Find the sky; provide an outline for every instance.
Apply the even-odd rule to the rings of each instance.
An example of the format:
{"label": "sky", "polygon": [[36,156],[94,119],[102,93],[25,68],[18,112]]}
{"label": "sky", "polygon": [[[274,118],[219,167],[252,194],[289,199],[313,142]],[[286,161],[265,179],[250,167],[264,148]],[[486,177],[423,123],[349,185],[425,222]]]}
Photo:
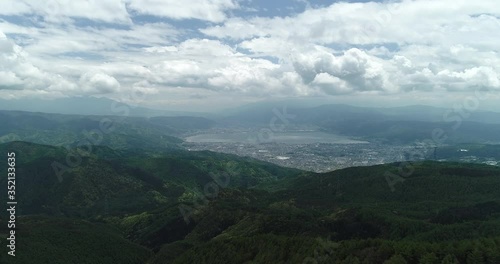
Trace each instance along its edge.
{"label": "sky", "polygon": [[257,101],[294,98],[376,106],[422,104],[441,106],[461,104],[477,96],[477,91],[489,91],[479,100],[480,108],[491,109],[497,107],[500,96],[500,3],[496,0],[467,1],[463,0],[346,1],[316,0],[194,0],[186,1],[164,0],[88,0],[84,1],[58,0],[1,0],[0,5],[0,99],[38,98],[42,100],[80,96],[105,97],[126,102],[133,101],[149,108],[204,111],[223,109]]}

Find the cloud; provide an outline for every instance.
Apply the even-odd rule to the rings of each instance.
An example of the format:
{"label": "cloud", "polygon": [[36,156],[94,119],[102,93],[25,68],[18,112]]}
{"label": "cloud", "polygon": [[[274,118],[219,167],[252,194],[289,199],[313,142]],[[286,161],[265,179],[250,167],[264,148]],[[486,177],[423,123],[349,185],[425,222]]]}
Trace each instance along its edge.
{"label": "cloud", "polygon": [[498,75],[493,68],[481,66],[463,70],[459,72],[447,70],[443,70],[436,74],[436,83],[440,83],[442,85],[447,87],[451,90],[465,90],[469,87],[483,87],[493,89],[500,89],[500,80]]}
{"label": "cloud", "polygon": [[31,12],[31,8],[26,2],[13,0],[8,2],[9,3],[2,6],[2,9],[0,9],[0,14],[5,15],[12,15],[27,14]]}
{"label": "cloud", "polygon": [[246,3],[230,0],[197,0],[189,2],[150,0],[52,1],[41,2],[20,0],[8,5],[0,11],[0,27],[5,34],[0,33],[0,87],[2,95],[17,96],[45,96],[100,95],[119,97],[129,92],[140,92],[156,102],[189,100],[191,94],[247,98],[252,97],[382,94],[392,96],[408,93],[459,92],[473,91],[475,86],[500,90],[499,83],[500,59],[497,36],[493,33],[500,30],[500,6],[494,1],[411,0],[360,3],[338,2],[320,7],[307,7],[303,12],[265,16],[260,12],[245,13],[240,4],[250,8]]}
{"label": "cloud", "polygon": [[60,0],[35,1],[23,0],[5,0],[10,3],[4,5],[0,11],[0,15],[17,16],[21,15],[38,16],[42,17],[44,22],[69,24],[76,19],[84,19],[109,23],[124,24],[132,25],[132,16],[137,15],[149,15],[179,20],[190,19],[195,19],[217,23],[224,21],[227,17],[225,12],[239,8],[237,1],[233,0],[193,0],[186,4],[182,2],[171,0],[96,0],[82,1]]}
{"label": "cloud", "polygon": [[120,88],[120,83],[113,77],[103,73],[96,73],[88,72],[83,74],[79,80],[79,84],[82,90],[83,91],[89,94],[104,94],[118,92]]}
{"label": "cloud", "polygon": [[[56,91],[62,88],[66,91],[70,91],[75,89],[75,85],[72,84],[63,77],[47,72],[32,64],[30,56],[19,46],[13,43],[0,31],[0,89],[19,90],[51,90]],[[64,84],[64,88],[60,86]]]}
{"label": "cloud", "polygon": [[175,46],[147,48],[147,52],[155,54],[160,61],[149,66],[150,73],[147,78],[149,82],[171,87],[186,87],[206,89],[221,92],[230,92],[258,96],[283,93],[287,94],[297,92],[301,84],[294,84],[290,82],[290,73],[280,65],[265,59],[251,57],[239,52],[234,48],[224,44],[218,40],[198,39],[189,39]]}
{"label": "cloud", "polygon": [[194,99],[198,99],[200,100],[208,98],[208,96],[199,94],[197,93],[190,95],[189,98]]}
{"label": "cloud", "polygon": [[23,82],[16,74],[12,72],[0,71],[0,89],[16,89],[20,87],[23,83]]}
{"label": "cloud", "polygon": [[10,3],[4,5],[8,7],[0,9],[0,15],[37,15],[42,16],[45,21],[56,23],[65,23],[70,21],[74,18],[82,18],[91,20],[95,20],[112,23],[130,23],[131,21],[124,2],[121,0],[98,0],[82,1],[60,0],[33,1],[23,0],[6,0]]}
{"label": "cloud", "polygon": [[232,10],[238,8],[237,2],[233,0],[191,0],[187,5],[185,2],[173,0],[129,0],[129,8],[140,14],[152,15],[161,17],[165,17],[178,20],[183,19],[198,19],[216,23],[224,21],[226,18],[226,11]]}
{"label": "cloud", "polygon": [[500,62],[495,37],[487,32],[497,32],[500,28],[500,7],[493,1],[472,2],[468,1],[435,1],[424,0],[418,1],[352,3],[341,2],[320,8],[309,8],[302,13],[285,17],[254,17],[245,19],[236,17],[227,20],[221,25],[210,26],[200,30],[204,34],[218,38],[242,42],[239,46],[254,54],[277,56],[283,65],[291,64],[302,80],[312,91],[318,89],[330,94],[367,92],[392,93],[412,91],[431,91],[435,90],[462,91],[473,90],[473,86],[480,85],[496,89]]}
{"label": "cloud", "polygon": [[[437,44],[454,42],[469,45],[495,45],[495,38],[486,33],[494,30],[498,30],[500,7],[494,0],[478,1],[479,2],[445,0],[441,1],[433,1],[429,0],[413,1],[406,0],[399,2],[388,1],[384,2],[350,3],[346,2],[335,3],[323,8],[310,8],[302,13],[285,17],[254,17],[247,19],[236,17],[229,19],[222,25],[211,26],[200,30],[204,34],[219,38],[225,38],[237,40],[246,40],[258,37],[269,37],[278,38],[296,42],[311,42],[324,45],[334,43],[364,44],[383,43],[396,43],[400,44],[413,43]],[[479,36],[484,38],[470,38],[471,35]]]}
{"label": "cloud", "polygon": [[462,65],[458,67],[451,65],[444,67],[431,63],[426,66],[421,67],[416,65],[410,60],[404,56],[396,55],[390,60],[393,68],[397,69],[390,77],[400,88],[401,92],[418,90],[425,91],[440,91],[461,92],[474,91],[478,88],[485,88],[491,90],[500,90],[500,77],[496,72],[495,68],[491,66],[480,66]]}
{"label": "cloud", "polygon": [[69,25],[62,27],[36,28],[29,28],[29,31],[22,34],[33,40],[24,47],[28,52],[39,54],[57,56],[67,53],[93,53],[106,56],[106,53],[115,52],[128,52],[136,50],[136,46],[140,47],[145,46],[154,46],[172,42],[177,39],[179,33],[172,25],[165,23],[146,23],[139,25],[134,25],[127,28],[107,28],[101,29],[93,27],[80,27],[73,25]]}
{"label": "cloud", "polygon": [[324,48],[316,47],[314,50],[298,54],[292,59],[295,70],[300,74],[304,83],[315,85],[330,94],[370,91],[388,92],[394,86],[387,81],[387,73],[383,66],[383,61],[376,57],[369,55],[365,52],[355,48],[347,50],[341,56],[336,56]]}

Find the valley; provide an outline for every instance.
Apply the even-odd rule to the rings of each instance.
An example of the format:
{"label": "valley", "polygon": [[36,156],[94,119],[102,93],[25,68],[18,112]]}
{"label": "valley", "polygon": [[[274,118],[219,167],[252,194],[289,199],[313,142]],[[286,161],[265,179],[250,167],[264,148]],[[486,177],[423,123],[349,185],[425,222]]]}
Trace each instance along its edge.
{"label": "valley", "polygon": [[[360,140],[354,137],[343,136],[314,130],[315,128],[274,132],[267,134],[262,133],[262,129],[251,129],[216,128],[207,130],[192,131],[188,134],[183,136],[184,141],[181,145],[189,151],[200,151],[204,150],[232,154],[244,157],[250,157],[287,167],[316,172],[326,172],[349,167],[366,166],[405,161],[433,160],[448,161],[455,161],[496,165],[500,163],[500,148],[495,145],[468,144],[456,144],[436,146],[430,146],[417,141],[411,144],[390,144],[375,140],[371,142]],[[488,153],[477,151],[482,148],[492,148]]]}
{"label": "valley", "polygon": [[[42,263],[108,263],[153,264],[176,263],[325,263],[421,263],[427,259],[437,259],[446,263],[468,263],[473,257],[492,264],[500,260],[500,198],[498,194],[500,183],[500,147],[494,144],[452,141],[434,147],[418,140],[429,130],[423,129],[415,136],[393,127],[376,136],[382,130],[369,130],[374,136],[337,132],[299,122],[263,136],[266,124],[259,121],[250,127],[222,116],[213,120],[201,117],[129,117],[64,115],[0,110],[1,153],[16,153],[16,250],[20,257],[8,263],[28,263],[32,258]],[[6,239],[9,232],[5,218],[0,218],[0,235]],[[406,140],[390,142],[387,132],[393,133]],[[110,120],[113,130],[102,130],[102,120]],[[0,262],[8,258],[5,252],[0,252]],[[0,164],[0,171],[7,171],[7,164]],[[63,167],[64,171],[56,171],[53,164]],[[0,178],[0,185],[7,185],[6,178]],[[51,255],[58,254],[57,262]],[[465,131],[469,136],[476,132]]]}

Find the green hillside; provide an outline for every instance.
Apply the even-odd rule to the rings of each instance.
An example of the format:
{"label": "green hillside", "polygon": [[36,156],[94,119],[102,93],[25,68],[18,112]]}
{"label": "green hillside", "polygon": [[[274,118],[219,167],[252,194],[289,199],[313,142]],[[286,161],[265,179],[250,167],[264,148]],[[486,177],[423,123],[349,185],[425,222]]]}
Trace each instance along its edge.
{"label": "green hillside", "polygon": [[[64,263],[113,263],[108,256],[96,261],[88,252],[119,254],[126,260],[114,263],[386,263],[498,263],[500,246],[500,168],[477,164],[423,162],[407,165],[399,163],[347,169],[319,174],[283,168],[264,162],[224,154],[175,150],[152,154],[142,150],[114,150],[104,146],[96,148],[92,155],[84,156],[79,165],[69,168],[59,180],[51,165],[55,162],[65,163],[68,153],[65,148],[22,142],[0,144],[0,152],[16,150],[16,189],[19,205],[19,245],[20,263],[31,263],[28,259],[39,258],[42,263],[47,263],[47,252],[55,252]],[[61,236],[72,232],[71,242],[63,243]],[[89,262],[74,262],[75,254]],[[99,252],[92,248],[106,242]],[[6,163],[0,163],[0,170],[6,171]],[[28,253],[23,252],[25,247],[34,248]],[[401,172],[411,172],[401,178]],[[5,178],[1,178],[0,183],[5,186]]]}
{"label": "green hillside", "polygon": [[180,117],[154,117],[150,118],[127,116],[90,116],[68,115],[14,111],[0,111],[0,143],[16,141],[24,141],[42,144],[75,147],[94,145],[108,146],[117,149],[146,149],[150,151],[158,151],[168,148],[178,148],[178,144],[182,142],[177,136],[191,130],[211,128],[216,122],[205,118],[184,116]]}
{"label": "green hillside", "polygon": [[[415,172],[392,192],[384,178],[385,171],[396,171],[399,164],[348,169],[330,173],[300,177],[285,182],[286,189],[271,193],[254,190],[227,191],[197,215],[195,226],[182,242],[171,243],[164,246],[150,263],[163,263],[160,258],[173,259],[169,252],[186,251],[172,263],[232,263],[246,263],[253,260],[257,263],[314,263],[455,263],[446,261],[457,259],[461,263],[498,263],[500,243],[500,195],[497,191],[500,187],[500,170],[494,167],[448,163],[425,162],[415,167]],[[297,261],[297,256],[303,256],[302,261]],[[473,258],[482,260],[478,262],[471,262]]]}
{"label": "green hillside", "polygon": [[[146,248],[126,240],[120,232],[114,228],[108,226],[75,219],[47,217],[43,216],[28,216],[21,217],[17,220],[19,224],[16,234],[16,256],[14,257],[7,255],[7,249],[0,251],[0,263],[24,264],[28,263],[51,264],[66,264],[70,263],[93,264],[112,264],[116,263],[131,264],[140,264],[144,263],[152,256],[152,252]],[[5,241],[6,224],[5,221],[0,221],[0,238]]]}
{"label": "green hillside", "polygon": [[[95,217],[104,214],[136,213],[192,199],[195,195],[202,195],[204,186],[218,178],[227,180],[227,187],[251,187],[262,182],[276,181],[282,177],[299,174],[298,170],[282,168],[268,163],[229,155],[207,152],[193,153],[180,150],[176,150],[162,156],[149,157],[144,151],[115,151],[106,147],[95,147],[91,155],[81,157],[79,164],[68,163],[68,155],[72,154],[63,148],[22,142],[13,142],[0,145],[0,152],[16,151],[17,162],[17,192],[21,194],[19,198],[23,205],[21,212],[26,214],[43,213],[58,215],[85,217]],[[6,163],[0,163],[0,169],[6,171]],[[0,182],[6,185],[6,179],[1,177]],[[58,176],[59,171],[65,172]]]}

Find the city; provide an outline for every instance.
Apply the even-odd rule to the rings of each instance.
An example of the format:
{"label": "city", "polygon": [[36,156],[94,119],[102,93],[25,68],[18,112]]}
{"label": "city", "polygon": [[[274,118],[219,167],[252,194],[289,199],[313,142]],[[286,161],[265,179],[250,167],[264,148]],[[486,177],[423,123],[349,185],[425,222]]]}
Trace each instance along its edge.
{"label": "city", "polygon": [[257,159],[269,162],[282,166],[296,168],[309,171],[318,172],[325,172],[355,166],[366,166],[401,161],[405,160],[405,154],[413,150],[416,146],[385,145],[377,143],[351,144],[319,143],[308,144],[268,143],[254,144],[235,142],[187,142],[183,144],[188,150],[193,151],[207,150],[212,151],[251,157]]}
{"label": "city", "polygon": [[[274,134],[271,140],[259,140],[258,129],[219,129],[208,130],[192,132],[185,135],[185,141],[182,145],[189,151],[200,151],[205,150],[224,153],[253,158],[282,166],[320,173],[351,167],[383,164],[401,161],[420,160],[456,161],[470,163],[480,163],[493,166],[498,165],[500,161],[498,157],[471,153],[466,149],[462,149],[458,146],[442,146],[436,148],[420,143],[415,143],[410,145],[386,144],[379,142],[369,142],[341,137],[332,134],[333,139],[328,137],[328,133],[320,134],[313,134],[317,137],[310,137],[311,133],[320,133],[312,130],[299,130],[306,136],[302,138],[297,137],[298,130],[289,130]],[[457,149],[451,153],[448,149]],[[315,139],[319,141],[313,143]]]}

